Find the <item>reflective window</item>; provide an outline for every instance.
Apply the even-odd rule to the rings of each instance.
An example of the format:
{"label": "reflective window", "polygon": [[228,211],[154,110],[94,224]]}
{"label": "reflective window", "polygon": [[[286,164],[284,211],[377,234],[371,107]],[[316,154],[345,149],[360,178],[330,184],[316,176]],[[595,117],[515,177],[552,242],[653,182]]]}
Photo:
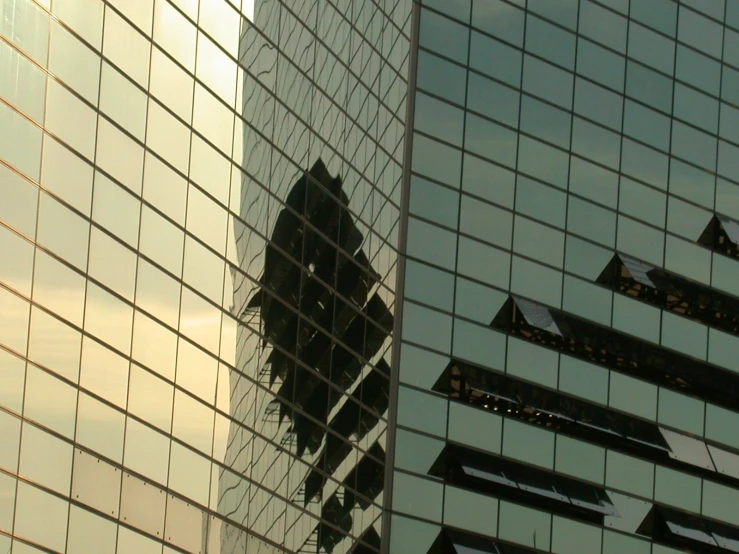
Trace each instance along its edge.
{"label": "reflective window", "polygon": [[592,119],[617,131],[621,129],[622,121],[622,113],[624,101],[622,97],[602,87],[580,78],[576,78],[575,98],[574,111],[579,114],[587,118]]}
{"label": "reflective window", "polygon": [[[706,249],[701,247],[693,242],[684,241],[668,235],[666,241],[665,268],[669,269],[679,274],[704,283],[710,284],[711,252]],[[705,356],[702,353],[700,357]]]}
{"label": "reflective window", "polygon": [[557,381],[559,357],[556,351],[552,350],[511,337],[508,338],[506,372],[531,381],[551,387],[556,388]]}
{"label": "reflective window", "polygon": [[569,110],[572,106],[573,84],[573,78],[572,74],[554,66],[530,56],[526,56],[524,62],[523,89],[550,102]]}
{"label": "reflective window", "polygon": [[504,288],[508,286],[510,266],[510,254],[498,249],[464,237],[459,237],[457,271],[461,274],[481,281],[496,287]]}
{"label": "reflective window", "polygon": [[421,221],[410,217],[408,225],[408,240],[407,251],[409,255],[440,266],[446,269],[453,270],[455,265],[457,238],[455,234],[433,225]]}
{"label": "reflective window", "polygon": [[463,194],[462,196],[459,227],[461,232],[506,248],[510,248],[513,218],[511,213]]}
{"label": "reflective window", "polygon": [[37,242],[80,270],[85,271],[87,264],[89,241],[90,226],[88,221],[80,217],[49,195],[41,192],[39,210],[39,221],[37,229]]}
{"label": "reflective window", "polygon": [[516,90],[481,76],[475,73],[470,72],[468,81],[467,108],[506,124],[514,127],[518,125],[520,93]]}
{"label": "reflective window", "polygon": [[16,487],[16,479],[3,473],[0,473],[0,529],[7,531],[12,530],[13,522]]}
{"label": "reflective window", "polygon": [[65,550],[69,503],[24,482],[19,482],[17,491],[14,532],[52,550],[61,552]]}
{"label": "reflective window", "polygon": [[456,442],[467,444],[476,448],[496,453],[500,453],[503,420],[500,416],[476,408],[453,402],[449,406],[448,436]]}
{"label": "reflective window", "polygon": [[49,67],[50,72],[62,80],[89,102],[97,105],[100,79],[100,60],[99,55],[78,40],[69,32],[52,19]]}
{"label": "reflective window", "polygon": [[[626,47],[626,42],[627,20],[624,18],[590,1],[582,0],[579,7],[579,22],[578,31],[579,33],[611,48],[623,52]],[[632,6],[632,12],[636,9]]]}
{"label": "reflective window", "polygon": [[416,134],[413,139],[412,170],[456,187],[459,186],[461,167],[461,151],[452,148],[423,136]]}
{"label": "reflective window", "polygon": [[616,213],[602,208],[601,207],[573,196],[569,196],[568,200],[567,221],[567,231],[576,233],[591,240],[608,246],[613,247],[615,241],[616,229]]}
{"label": "reflective window", "polygon": [[471,68],[516,87],[520,86],[522,55],[521,51],[472,30],[469,63]]}
{"label": "reflective window", "polygon": [[41,130],[17,112],[2,102],[0,108],[0,125],[5,129],[0,139],[0,158],[12,166],[35,180],[39,179],[42,134]]}
{"label": "reflective window", "polygon": [[145,88],[148,87],[150,51],[150,43],[123,19],[112,10],[108,9],[105,14],[104,23],[104,33],[103,54],[128,75]]}
{"label": "reflective window", "polygon": [[454,275],[408,259],[406,265],[406,281],[408,285],[405,289],[405,297],[451,312],[453,308]]}
{"label": "reflective window", "polygon": [[3,60],[3,64],[11,78],[5,78],[0,84],[0,94],[5,100],[18,107],[20,111],[24,113],[39,123],[43,123],[45,95],[46,89],[46,74],[4,41],[0,45],[0,56]]}
{"label": "reflective window", "polygon": [[489,324],[491,319],[491,314],[497,313],[500,308],[507,297],[503,292],[466,279],[458,277],[456,283],[455,314],[464,317],[468,318],[483,324]]}
{"label": "reflective window", "polygon": [[502,539],[528,546],[549,550],[551,531],[551,514],[501,500],[499,510],[499,535]]}
{"label": "reflective window", "polygon": [[415,99],[415,106],[414,127],[418,130],[455,145],[461,147],[462,143],[464,123],[464,111],[449,104],[422,93],[418,92]]}
{"label": "reflective window", "polygon": [[82,362],[81,369],[80,384],[87,389],[121,408],[125,408],[126,404],[129,372],[129,365],[127,360],[107,347],[85,336],[83,343]]}
{"label": "reflective window", "polygon": [[468,113],[465,128],[465,148],[469,151],[509,167],[515,167],[517,147],[517,136],[516,132],[483,118]]}
{"label": "reflective window", "polygon": [[723,30],[724,35],[723,62],[731,64],[735,66],[739,66],[739,33],[727,28]]}
{"label": "reflective window", "polygon": [[[576,40],[575,35],[559,28],[544,20],[529,16],[526,22],[526,50],[574,71],[575,63],[575,48]],[[535,2],[534,5],[543,5],[545,2]],[[577,10],[573,10],[572,14],[576,16]]]}
{"label": "reflective window", "polygon": [[556,444],[555,470],[588,480],[597,483],[603,483],[605,471],[605,449],[558,434]]}
{"label": "reflective window", "polygon": [[568,233],[566,240],[565,267],[567,271],[592,280],[596,279],[601,273],[601,268],[605,267],[612,257],[612,251],[607,250],[592,243],[580,239]]}
{"label": "reflective window", "polygon": [[442,16],[428,10],[422,10],[421,15],[419,45],[438,52],[456,61],[463,63],[467,63],[467,57],[469,29],[457,23],[453,20]]}
{"label": "reflective window", "polygon": [[22,411],[24,382],[25,380],[25,361],[21,358],[14,355],[4,350],[0,350],[0,366],[4,369],[0,375],[0,405],[19,413],[23,412]]}
{"label": "reflective window", "polygon": [[677,49],[676,74],[677,79],[684,81],[714,96],[718,96],[721,83],[721,66],[719,62],[683,46],[678,45]]}
{"label": "reflective window", "polygon": [[29,358],[70,380],[76,382],[78,378],[80,359],[81,337],[79,332],[52,316],[34,306],[32,308],[31,323],[28,352]]}
{"label": "reflective window", "polygon": [[[193,77],[163,53],[160,49],[153,47],[151,59],[150,90],[151,94],[165,104],[177,115],[186,122],[190,123],[192,118],[192,111],[194,88]],[[157,2],[158,5],[165,2]]]}
{"label": "reflective window", "polygon": [[589,78],[605,86],[613,89],[622,93],[624,86],[624,70],[625,58],[614,53],[584,38],[579,38],[577,49],[577,73]]}
{"label": "reflective window", "polygon": [[482,366],[498,369],[503,368],[504,362],[506,336],[493,330],[486,326],[481,326],[461,320],[455,318],[454,327],[453,347],[452,352],[455,358],[461,358]]}
{"label": "reflective window", "polygon": [[[629,25],[629,34],[628,53],[629,57],[642,62],[664,73],[672,74],[674,69],[675,42],[633,21]],[[634,65],[630,63],[630,68]]]}
{"label": "reflective window", "polygon": [[438,536],[440,530],[438,526],[417,520],[407,518],[397,515],[393,515],[391,524],[393,529],[390,541],[390,550],[391,554],[422,554],[428,551]]}
{"label": "reflective window", "polygon": [[585,160],[573,156],[571,159],[571,165],[569,183],[570,191],[607,206],[615,209],[617,205],[618,193],[618,174],[607,169],[593,164]]}
{"label": "reflective window", "polygon": [[608,392],[609,370],[568,356],[562,355],[560,359],[559,386],[561,391],[603,404],[607,404],[608,398]]}
{"label": "reflective window", "polygon": [[709,329],[709,346],[708,361],[739,372],[739,361],[735,355],[735,353],[739,347],[739,337],[721,332],[715,329]]}
{"label": "reflective window", "polygon": [[671,193],[701,204],[707,207],[712,207],[712,199],[714,192],[714,185],[715,179],[713,173],[682,162],[676,159],[672,159],[670,165],[670,175],[669,184]]}
{"label": "reflective window", "polygon": [[408,302],[403,308],[403,335],[404,339],[439,350],[449,351],[451,338],[452,318],[443,314]]}
{"label": "reflective window", "polygon": [[575,117],[573,122],[572,145],[572,151],[578,153],[585,157],[607,166],[614,168],[618,168],[620,155],[620,138],[617,134],[602,128],[579,118]]}
{"label": "reflective window", "polygon": [[520,7],[502,0],[475,0],[472,5],[472,25],[488,33],[519,47],[523,45],[523,36],[525,13]]}
{"label": "reflective window", "polygon": [[536,137],[564,148],[568,148],[571,134],[571,114],[525,95],[522,98],[520,114],[520,127],[521,131],[535,135]]}
{"label": "reflective window", "polygon": [[565,188],[567,181],[569,156],[567,152],[560,150],[534,139],[529,138],[523,135],[519,135],[518,170],[522,172],[552,184],[560,188]]}
{"label": "reflective window", "polygon": [[690,432],[698,436],[702,436],[704,427],[704,414],[705,406],[703,401],[663,388],[659,389],[659,404],[658,421],[663,424]]}
{"label": "reflective window", "polygon": [[492,498],[486,495],[478,494],[468,490],[463,490],[447,485],[445,489],[444,500],[444,524],[487,535],[497,535],[498,499]]}
{"label": "reflective window", "polygon": [[460,105],[464,104],[465,98],[465,86],[466,72],[464,68],[425,51],[418,50],[416,86]]}
{"label": "reflective window", "polygon": [[573,554],[586,554],[600,551],[602,536],[602,530],[598,527],[577,522],[572,520],[554,516],[552,524],[553,525],[552,536],[552,550],[558,552],[567,552]]}
{"label": "reflective window", "polygon": [[7,11],[0,25],[0,33],[42,66],[46,66],[47,62],[49,35],[49,15],[38,6],[29,0],[21,0],[7,5]]}
{"label": "reflective window", "polygon": [[739,516],[734,508],[739,500],[739,492],[735,489],[706,480],[704,482],[702,504],[702,513],[707,516],[728,522],[733,525],[739,524]]}
{"label": "reflective window", "polygon": [[531,0],[526,7],[531,11],[539,14],[550,20],[574,30],[577,25],[578,0],[565,0],[555,3],[549,2],[546,0]]}
{"label": "reflective window", "polygon": [[660,466],[657,466],[655,473],[655,487],[654,498],[656,501],[671,505],[694,512],[700,513],[700,504],[702,480],[697,477]]}
{"label": "reflective window", "polygon": [[401,386],[399,390],[398,417],[398,424],[439,436],[444,437],[446,428],[447,416],[447,401],[442,398]]}
{"label": "reflective window", "polygon": [[643,302],[639,302],[626,296],[617,294],[614,295],[613,316],[613,327],[643,339],[658,343],[660,332],[660,310]]}
{"label": "reflective window", "polygon": [[511,280],[512,284],[511,288],[512,292],[544,303],[551,306],[557,307],[561,304],[562,273],[533,262],[514,256],[513,259]]}
{"label": "reflective window", "polygon": [[138,243],[140,205],[127,191],[100,173],[96,173],[95,178],[92,214],[92,219],[107,229],[117,238],[122,240],[135,248]]}
{"label": "reflective window", "polygon": [[[681,7],[679,17],[678,39],[683,42],[692,46],[716,58],[721,58],[722,52],[722,46],[723,30],[721,25],[689,9]],[[719,13],[718,18],[723,19],[723,13]]]}
{"label": "reflective window", "polygon": [[653,493],[654,471],[654,465],[650,463],[622,454],[609,450],[607,454],[606,473],[606,485],[620,490],[647,498],[651,498]]}
{"label": "reflective window", "polygon": [[136,194],[140,194],[143,174],[143,148],[114,126],[110,124],[101,117],[98,126],[96,163],[104,170],[111,174],[114,178]]}
{"label": "reflective window", "polygon": [[425,0],[424,5],[429,6],[461,21],[465,23],[469,23],[470,17],[470,8],[471,0],[464,0],[451,4],[442,0]]}
{"label": "reflective window", "polygon": [[[635,537],[610,531],[606,529],[603,532],[603,554],[620,554],[624,552],[628,552],[632,554],[650,554],[650,552],[657,554],[667,554],[667,552],[652,550],[652,544],[648,541],[639,539]],[[658,544],[653,546],[657,548]]]}
{"label": "reflective window", "polygon": [[453,190],[413,175],[411,179],[409,208],[410,212],[439,224],[456,229],[459,215],[459,193]]}
{"label": "reflective window", "polygon": [[400,512],[440,522],[444,495],[444,488],[442,484],[413,476],[400,472],[395,472],[393,480],[393,487],[394,509]]}
{"label": "reflective window", "polygon": [[503,446],[503,455],[510,457],[532,464],[552,469],[554,461],[554,433],[535,426],[525,424],[512,419],[506,419],[504,423]]}
{"label": "reflective window", "polygon": [[100,109],[139,140],[143,141],[145,136],[147,100],[146,95],[122,74],[106,62],[103,62],[100,95]]}
{"label": "reflective window", "polygon": [[666,205],[666,194],[636,182],[624,177],[621,180],[620,186],[619,209],[624,213],[656,226],[661,227],[665,225]]}
{"label": "reflective window", "polygon": [[567,275],[564,277],[563,300],[563,310],[597,322],[606,325],[610,324],[611,318],[612,296],[611,292],[600,286]]}
{"label": "reflective window", "polygon": [[611,373],[609,396],[609,405],[617,409],[640,416],[641,417],[652,420],[656,420],[657,398],[658,388],[652,384],[615,372]]}
{"label": "reflective window", "polygon": [[[676,82],[673,112],[675,116],[715,134],[717,132],[719,104],[718,100],[710,97],[700,92]],[[722,133],[732,123],[737,121],[734,110],[722,105],[721,120]],[[739,136],[734,131],[730,131],[728,136]]]}
{"label": "reflective window", "polygon": [[707,404],[706,409],[706,417],[705,434],[706,438],[731,446],[735,448],[739,448],[739,438],[736,433],[736,426],[739,425],[739,415],[735,412],[724,409],[711,404]]}
{"label": "reflective window", "polygon": [[629,14],[631,18],[635,19],[642,23],[670,36],[675,36],[676,32],[677,18],[677,4],[671,0],[655,0],[648,2],[635,2],[630,8]]}
{"label": "reflective window", "polygon": [[87,510],[73,505],[70,510],[69,519],[68,541],[67,545],[68,551],[74,551],[83,552],[87,551],[106,552],[114,552],[116,547],[117,525],[113,522],[98,516]]}
{"label": "reflective window", "polygon": [[529,219],[517,216],[515,221],[513,249],[518,253],[548,264],[559,267],[563,267],[564,245],[564,233],[540,224]]}
{"label": "reflective window", "polygon": [[625,102],[623,126],[624,133],[661,150],[668,151],[670,142],[670,133],[671,121],[669,117],[642,105],[627,99]]}
{"label": "reflective window", "polygon": [[0,259],[13,260],[12,264],[3,264],[0,268],[0,281],[15,289],[26,297],[30,297],[34,252],[34,245],[27,241],[7,228],[0,226]]}
{"label": "reflective window", "polygon": [[53,13],[59,17],[65,24],[69,26],[85,40],[98,50],[101,48],[104,4],[96,0],[54,0],[52,8]]}
{"label": "reflective window", "polygon": [[16,473],[18,466],[18,460],[20,445],[20,441],[21,419],[0,410],[0,430],[2,430],[6,446],[0,452],[0,467]]}
{"label": "reflective window", "polygon": [[671,105],[673,82],[667,77],[639,64],[633,62],[629,62],[627,71],[626,94],[631,97],[647,104],[659,110],[670,113],[671,109]]}
{"label": "reflective window", "polygon": [[[415,433],[401,429],[397,430],[396,448],[394,460],[395,467],[422,474],[424,475],[428,473],[434,460],[439,456],[446,443],[443,441],[431,438],[427,436]],[[450,408],[454,407],[453,403]]]}
{"label": "reflective window", "polygon": [[622,149],[621,168],[623,172],[648,183],[663,189],[667,189],[667,182],[668,168],[669,164],[667,155],[627,139],[623,139]]}
{"label": "reflective window", "polygon": [[431,389],[449,362],[449,358],[416,347],[409,344],[403,343],[401,349],[400,370],[402,382],[408,383],[422,388]]}
{"label": "reflective window", "polygon": [[717,139],[712,136],[676,121],[672,124],[672,139],[671,146],[672,154],[702,167],[711,171],[715,170],[716,158]]}
{"label": "reflective window", "polygon": [[462,181],[462,190],[475,195],[504,207],[513,208],[513,202],[516,176],[512,171],[485,161],[475,156],[465,154]]}
{"label": "reflective window", "polygon": [[78,406],[76,438],[77,442],[111,459],[122,462],[125,415],[118,411],[84,393],[80,393]]}
{"label": "reflective window", "polygon": [[57,141],[46,134],[44,138],[41,177],[41,185],[84,214],[89,215],[91,207],[93,172],[93,167]]}

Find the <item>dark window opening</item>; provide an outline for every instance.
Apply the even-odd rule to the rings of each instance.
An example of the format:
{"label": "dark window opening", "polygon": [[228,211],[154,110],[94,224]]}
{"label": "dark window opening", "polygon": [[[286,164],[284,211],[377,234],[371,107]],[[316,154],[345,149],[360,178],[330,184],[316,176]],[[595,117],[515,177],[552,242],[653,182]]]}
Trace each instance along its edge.
{"label": "dark window opening", "polygon": [[491,323],[492,327],[527,341],[548,347],[577,358],[604,366],[671,389],[693,395],[731,410],[736,409],[736,399],[739,395],[739,375],[709,363],[678,353],[583,319],[524,299],[510,297]]}

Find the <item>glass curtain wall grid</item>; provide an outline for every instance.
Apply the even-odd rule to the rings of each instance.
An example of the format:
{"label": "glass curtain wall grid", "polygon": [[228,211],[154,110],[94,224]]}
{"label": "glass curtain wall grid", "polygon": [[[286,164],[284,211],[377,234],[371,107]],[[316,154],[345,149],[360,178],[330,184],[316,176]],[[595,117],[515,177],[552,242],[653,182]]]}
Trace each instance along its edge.
{"label": "glass curtain wall grid", "polygon": [[408,72],[411,1],[339,0],[0,0],[0,471],[0,552],[201,553],[372,553],[380,550],[392,341]]}
{"label": "glass curtain wall grid", "polygon": [[410,89],[407,219],[401,239],[399,364],[391,394],[393,440],[387,450],[390,515],[383,548],[390,554],[484,553],[657,554],[739,552],[739,357],[739,164],[739,3],[735,0],[459,0],[422,0],[414,4]]}

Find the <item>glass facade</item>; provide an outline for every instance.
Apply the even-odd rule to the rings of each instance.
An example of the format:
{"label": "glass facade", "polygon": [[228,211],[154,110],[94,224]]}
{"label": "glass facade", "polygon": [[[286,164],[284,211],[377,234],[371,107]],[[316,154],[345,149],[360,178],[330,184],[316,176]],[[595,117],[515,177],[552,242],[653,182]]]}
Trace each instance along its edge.
{"label": "glass facade", "polygon": [[655,554],[739,552],[739,115],[739,0],[137,0],[0,0],[0,553],[423,554]]}
{"label": "glass facade", "polygon": [[391,365],[411,14],[410,1],[335,1],[159,0],[0,0],[0,552],[175,553],[379,552]]}
{"label": "glass facade", "polygon": [[735,115],[739,101],[739,3],[735,0],[457,0],[424,0],[414,7],[411,144],[402,267],[402,324],[396,410],[393,414],[392,491],[388,551],[392,554],[514,553],[611,554],[739,551],[739,440],[739,378],[736,352],[739,345],[739,171]]}

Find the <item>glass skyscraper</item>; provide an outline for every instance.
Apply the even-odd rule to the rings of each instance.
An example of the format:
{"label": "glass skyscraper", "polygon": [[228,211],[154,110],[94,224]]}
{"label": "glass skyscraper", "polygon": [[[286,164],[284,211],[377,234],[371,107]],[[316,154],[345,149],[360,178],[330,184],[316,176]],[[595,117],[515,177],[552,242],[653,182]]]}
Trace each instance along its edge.
{"label": "glass skyscraper", "polygon": [[739,0],[254,0],[0,0],[0,553],[237,554],[658,554],[739,553]]}

